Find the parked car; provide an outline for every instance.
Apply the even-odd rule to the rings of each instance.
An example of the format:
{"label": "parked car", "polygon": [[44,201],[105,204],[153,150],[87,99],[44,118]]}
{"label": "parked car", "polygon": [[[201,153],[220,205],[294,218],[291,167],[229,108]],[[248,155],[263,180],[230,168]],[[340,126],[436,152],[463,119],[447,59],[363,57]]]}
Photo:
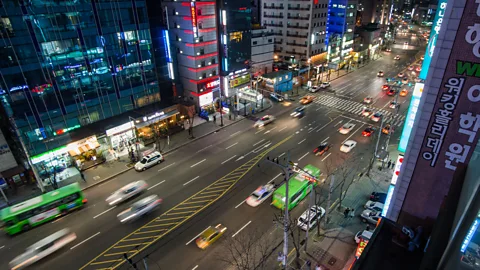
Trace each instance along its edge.
{"label": "parked car", "polygon": [[326,81],[324,83],[323,81],[320,85],[319,84],[320,88],[324,89],[330,87],[330,82]]}
{"label": "parked car", "polygon": [[397,73],[399,74],[397,75],[399,78],[403,78],[404,77],[404,73],[403,72],[399,72],[401,73]]}
{"label": "parked car", "polygon": [[[310,210],[308,209],[299,217],[298,221],[297,226],[299,226],[302,230],[307,231],[307,226],[309,230],[316,226],[318,221],[324,216],[325,212],[325,211],[322,207],[315,205],[310,208]],[[310,211],[310,216],[309,214]]]}
{"label": "parked car", "polygon": [[365,210],[361,213],[360,217],[362,221],[362,222],[367,223],[376,224],[379,220],[381,217],[381,213],[373,210],[367,210],[369,209]]}
{"label": "parked car", "polygon": [[373,232],[372,231],[364,230],[356,233],[354,237],[354,241],[358,244],[362,239],[367,241],[370,240],[373,234]]}
{"label": "parked car", "polygon": [[372,201],[369,200],[364,206],[365,210],[366,209],[374,210],[380,212],[383,210],[384,206],[384,204],[380,202],[376,202]]}
{"label": "parked car", "polygon": [[314,93],[320,90],[320,87],[316,86],[313,86],[309,88],[309,92]]}
{"label": "parked car", "polygon": [[135,170],[138,171],[144,171],[149,168],[164,161],[164,157],[163,156],[160,152],[156,151],[144,157],[138,162],[135,165]]}
{"label": "parked car", "polygon": [[378,202],[385,203],[387,195],[386,193],[376,192],[372,192],[370,196],[370,200],[373,201]]}

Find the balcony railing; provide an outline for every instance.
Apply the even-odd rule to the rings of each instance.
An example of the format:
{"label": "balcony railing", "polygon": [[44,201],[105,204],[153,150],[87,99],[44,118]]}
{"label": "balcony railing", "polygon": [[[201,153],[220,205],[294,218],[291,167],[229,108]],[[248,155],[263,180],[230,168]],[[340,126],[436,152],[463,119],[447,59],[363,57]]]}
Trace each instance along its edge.
{"label": "balcony railing", "polygon": [[300,20],[309,20],[311,19],[307,16],[308,17],[294,16],[290,16],[286,17],[289,19]]}
{"label": "balcony railing", "polygon": [[309,26],[303,26],[297,25],[299,26],[295,25],[287,25],[287,28],[302,29],[309,29]]}
{"label": "balcony railing", "polygon": [[267,9],[284,9],[284,6],[265,6],[262,8]]}
{"label": "balcony railing", "polygon": [[269,23],[265,23],[264,25],[266,26],[279,27],[283,27],[283,24]]}
{"label": "balcony railing", "polygon": [[305,35],[295,34],[287,33],[287,36],[292,37],[307,38],[308,36],[309,35]]}
{"label": "balcony railing", "polygon": [[285,43],[288,45],[292,46],[307,47],[307,45],[305,44],[291,43]]}
{"label": "balcony railing", "polygon": [[307,54],[299,52],[291,51],[287,51],[284,53],[291,54],[301,55],[305,55]]}
{"label": "balcony railing", "polygon": [[282,15],[275,15],[269,14],[271,15],[267,14],[263,14],[265,15],[262,17],[267,18],[282,18],[283,20],[284,16]]}
{"label": "balcony railing", "polygon": [[305,10],[307,11],[311,9],[308,7],[288,7],[288,10]]}

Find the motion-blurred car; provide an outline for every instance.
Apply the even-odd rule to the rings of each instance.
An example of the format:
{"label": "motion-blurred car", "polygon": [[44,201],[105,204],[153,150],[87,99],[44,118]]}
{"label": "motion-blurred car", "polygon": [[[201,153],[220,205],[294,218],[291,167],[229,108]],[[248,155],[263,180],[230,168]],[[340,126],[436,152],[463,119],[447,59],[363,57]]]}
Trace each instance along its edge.
{"label": "motion-blurred car", "polygon": [[328,142],[322,142],[318,147],[313,150],[313,152],[316,156],[320,156],[324,154],[325,152],[329,151],[330,147],[331,147]]}
{"label": "motion-blurred car", "polygon": [[322,207],[315,205],[310,208],[310,210],[308,209],[299,217],[298,221],[297,226],[301,228],[302,230],[307,231],[307,226],[309,230],[316,226],[318,221],[324,216],[325,212],[325,211]]}
{"label": "motion-blurred car", "polygon": [[384,76],[384,72],[382,71],[378,71],[377,76],[379,77],[383,77]]}
{"label": "motion-blurred car", "polygon": [[301,118],[302,117],[305,115],[305,107],[303,106],[299,107],[297,107],[290,115],[293,117]]}
{"label": "motion-blurred car", "polygon": [[389,108],[394,109],[397,107],[398,103],[396,101],[392,101],[391,103],[390,101]]}
{"label": "motion-blurred car", "polygon": [[404,97],[408,95],[408,90],[406,89],[402,89],[399,94],[399,96],[400,96]]}
{"label": "motion-blurred car", "polygon": [[273,122],[275,119],[275,117],[271,115],[266,115],[264,116],[255,122],[254,127],[262,127],[268,124]]}
{"label": "motion-blurred car", "polygon": [[391,52],[391,48],[387,48],[386,51],[387,52]]}
{"label": "motion-blurred car", "polygon": [[373,112],[372,109],[368,108],[369,107],[364,107],[364,108],[361,113],[361,116],[365,117],[369,117]]}
{"label": "motion-blurred car", "polygon": [[403,72],[399,72],[401,73],[397,73],[399,74],[397,75],[399,78],[403,78],[404,77],[404,73]]}
{"label": "motion-blurred car", "polygon": [[370,137],[374,132],[375,131],[373,127],[371,126],[367,127],[362,133],[362,136],[366,137]]}
{"label": "motion-blurred car", "polygon": [[250,206],[255,207],[259,205],[272,195],[275,188],[276,187],[272,184],[267,184],[257,188],[246,200],[246,203]]}
{"label": "motion-blurred car", "polygon": [[357,232],[354,238],[354,240],[358,245],[361,241],[362,240],[366,240],[366,241],[370,240],[373,234],[373,232],[366,230],[361,231]]}
{"label": "motion-blurred car", "polygon": [[413,71],[414,70],[414,66],[409,66],[408,69],[409,71]]}
{"label": "motion-blurred car", "polygon": [[363,101],[365,104],[371,104],[373,100],[371,97],[365,97]]}
{"label": "motion-blurred car", "polygon": [[307,104],[311,103],[315,98],[315,96],[309,95],[302,97],[302,100],[301,98],[300,103],[304,105]]}
{"label": "motion-blurred car", "polygon": [[272,93],[271,92],[270,97],[273,101],[279,102],[283,102],[284,100],[284,98],[280,95],[276,93]]}
{"label": "motion-blurred car", "polygon": [[23,269],[48,256],[70,243],[76,239],[76,234],[72,232],[68,229],[63,229],[45,238],[26,248],[25,252],[18,256],[13,259],[9,264],[12,270]]}
{"label": "motion-blurred car", "polygon": [[355,127],[355,124],[351,123],[347,123],[345,124],[339,129],[339,133],[346,135],[347,134]]}
{"label": "motion-blurred car", "polygon": [[381,212],[383,210],[384,206],[384,204],[380,202],[368,201],[367,202],[364,206],[365,209],[374,210],[378,212]]}
{"label": "motion-blurred car", "polygon": [[146,190],[148,186],[146,182],[142,180],[139,180],[126,185],[121,188],[110,195],[106,200],[107,203],[111,206],[116,205],[122,202],[140,194]]}
{"label": "motion-blurred car", "polygon": [[142,159],[135,164],[135,170],[138,171],[144,171],[149,168],[164,161],[164,157],[160,152],[156,151],[142,158]]}
{"label": "motion-blurred car", "polygon": [[382,129],[382,133],[387,134],[387,136],[390,132],[391,126],[392,125],[389,124],[385,125]]}
{"label": "motion-blurred car", "polygon": [[348,140],[344,142],[340,148],[341,153],[342,152],[347,153],[351,152],[352,149],[356,146],[357,142],[352,140]]}
{"label": "motion-blurred car", "polygon": [[129,222],[133,221],[146,214],[152,211],[162,203],[162,199],[161,199],[156,195],[151,195],[140,200],[134,203],[127,209],[118,214],[117,217],[121,223]]}
{"label": "motion-blurred car", "polygon": [[309,88],[309,92],[314,93],[320,90],[320,87],[318,86],[313,86]]}
{"label": "motion-blurred car", "polygon": [[217,226],[208,228],[197,238],[196,243],[197,246],[202,249],[206,249],[208,247],[216,241],[223,235],[227,228],[226,227],[221,225],[222,224],[218,224]]}
{"label": "motion-blurred car", "polygon": [[371,120],[375,122],[379,122],[382,116],[383,115],[379,112],[377,112],[371,116]]}
{"label": "motion-blurred car", "polygon": [[391,90],[390,89],[391,87],[389,85],[385,84],[382,86],[382,90],[385,91]]}
{"label": "motion-blurred car", "polygon": [[388,89],[387,95],[390,96],[394,96],[396,93],[396,91],[392,89],[390,89],[389,91]]}
{"label": "motion-blurred car", "polygon": [[400,60],[400,56],[398,55],[397,54],[394,58],[394,60]]}
{"label": "motion-blurred car", "polygon": [[383,203],[385,203],[387,195],[387,193],[377,192],[372,192],[370,196],[370,201],[378,202]]}
{"label": "motion-blurred car", "polygon": [[376,224],[381,217],[381,213],[373,210],[364,210],[360,215],[362,222],[366,223],[367,222],[372,224]]}
{"label": "motion-blurred car", "polygon": [[319,84],[320,88],[324,89],[330,87],[330,82],[326,81],[324,83],[323,81],[320,85]]}

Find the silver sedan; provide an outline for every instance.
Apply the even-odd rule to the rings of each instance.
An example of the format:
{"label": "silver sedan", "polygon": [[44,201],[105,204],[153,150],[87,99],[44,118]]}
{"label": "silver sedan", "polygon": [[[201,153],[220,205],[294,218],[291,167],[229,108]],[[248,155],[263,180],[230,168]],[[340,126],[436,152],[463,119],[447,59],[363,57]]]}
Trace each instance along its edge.
{"label": "silver sedan", "polygon": [[150,212],[160,205],[162,203],[162,199],[161,199],[156,195],[151,195],[136,202],[131,205],[131,207],[123,211],[119,214],[117,216],[121,223],[132,221]]}
{"label": "silver sedan", "polygon": [[141,193],[146,190],[148,186],[146,182],[142,180],[141,180],[128,184],[116,191],[106,199],[106,201],[110,206],[116,205]]}

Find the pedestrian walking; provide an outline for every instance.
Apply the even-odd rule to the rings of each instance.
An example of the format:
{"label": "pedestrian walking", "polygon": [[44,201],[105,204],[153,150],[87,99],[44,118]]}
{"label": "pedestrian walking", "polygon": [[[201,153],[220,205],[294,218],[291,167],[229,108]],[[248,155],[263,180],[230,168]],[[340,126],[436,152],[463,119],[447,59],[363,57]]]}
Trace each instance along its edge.
{"label": "pedestrian walking", "polygon": [[80,170],[80,175],[83,181],[86,182],[86,180],[84,175]]}
{"label": "pedestrian walking", "polygon": [[318,263],[315,268],[315,270],[322,270],[323,269]]}
{"label": "pedestrian walking", "polygon": [[347,218],[349,214],[350,210],[349,208],[346,208],[344,212],[344,217]]}
{"label": "pedestrian walking", "polygon": [[391,169],[394,169],[395,165],[396,164],[392,162],[391,167]]}
{"label": "pedestrian walking", "polygon": [[387,168],[390,168],[392,163],[392,162],[390,159],[387,164]]}
{"label": "pedestrian walking", "polygon": [[310,270],[311,268],[311,262],[312,261],[308,260],[307,259],[306,264],[308,268],[306,269]]}
{"label": "pedestrian walking", "polygon": [[213,121],[215,125],[216,123],[216,114],[213,115]]}
{"label": "pedestrian walking", "polygon": [[353,218],[355,215],[355,209],[351,208],[353,209],[350,209],[349,216],[351,218]]}

